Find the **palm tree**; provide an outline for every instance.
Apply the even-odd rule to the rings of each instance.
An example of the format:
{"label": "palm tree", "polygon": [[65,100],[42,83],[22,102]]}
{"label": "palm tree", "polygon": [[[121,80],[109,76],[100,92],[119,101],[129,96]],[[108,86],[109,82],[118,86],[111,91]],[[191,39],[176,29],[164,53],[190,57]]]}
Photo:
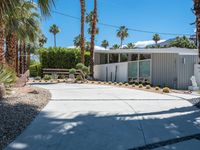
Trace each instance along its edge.
{"label": "palm tree", "polygon": [[128,43],[127,46],[128,49],[134,49],[135,45],[132,43]]}
{"label": "palm tree", "polygon": [[120,45],[116,44],[115,43],[112,47],[112,49],[119,49],[120,47]]}
{"label": "palm tree", "polygon": [[94,8],[92,20],[91,27],[91,39],[90,54],[90,72],[92,79],[94,75],[94,49],[95,43],[94,43],[96,32],[97,15],[97,0],[94,0]]}
{"label": "palm tree", "polygon": [[[88,23],[89,24],[88,33],[89,34],[91,35],[92,33],[92,24],[94,12],[92,10],[88,15],[87,13],[86,19],[86,23]],[[95,32],[95,34],[99,34],[99,28],[96,27]],[[96,22],[98,22],[98,18],[96,15],[97,19],[96,17]]]}
{"label": "palm tree", "polygon": [[40,35],[39,39],[38,43],[39,41],[39,46],[41,47],[45,46],[44,45],[47,41],[47,37],[43,34],[41,35]]}
{"label": "palm tree", "polygon": [[5,36],[4,38],[5,34],[4,36],[5,30],[4,31],[5,24],[3,23],[7,20],[5,20],[5,15],[6,17],[7,13],[13,12],[13,8],[14,9],[16,5],[20,3],[20,1],[18,0],[12,1],[14,0],[1,0],[0,3],[0,63],[5,63],[4,50],[4,40]]}
{"label": "palm tree", "polygon": [[54,36],[54,47],[56,47],[56,33],[57,35],[60,31],[59,27],[55,24],[54,24],[50,27],[49,32],[52,33]]}
{"label": "palm tree", "polygon": [[85,0],[80,0],[81,8],[81,28],[80,41],[81,55],[81,63],[84,64],[85,62],[85,43],[84,30],[85,16]]}
{"label": "palm tree", "polygon": [[101,44],[101,46],[105,48],[106,50],[109,45],[109,42],[107,40],[103,40]]}
{"label": "palm tree", "polygon": [[159,40],[160,42],[160,38],[159,34],[154,34],[152,40],[155,41],[156,46],[158,43]]}
{"label": "palm tree", "polygon": [[128,37],[129,36],[128,32],[128,28],[124,27],[126,26],[121,26],[117,31],[117,37],[119,37],[121,41],[121,45],[120,43],[122,49],[122,47],[124,39]]}
{"label": "palm tree", "polygon": [[77,48],[81,46],[81,35],[79,35],[75,37],[73,41],[75,47]]}
{"label": "palm tree", "polygon": [[198,43],[197,41],[198,45],[197,43],[198,46],[199,58],[199,65],[200,63],[200,43],[199,45],[200,41],[200,0],[193,0],[194,2],[194,12],[196,16],[196,29],[197,39]]}

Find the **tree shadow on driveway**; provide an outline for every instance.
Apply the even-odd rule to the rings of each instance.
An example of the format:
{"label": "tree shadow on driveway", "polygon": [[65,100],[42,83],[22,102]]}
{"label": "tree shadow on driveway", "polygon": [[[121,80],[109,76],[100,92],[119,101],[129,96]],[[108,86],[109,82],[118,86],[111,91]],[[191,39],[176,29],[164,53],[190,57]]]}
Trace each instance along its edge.
{"label": "tree shadow on driveway", "polygon": [[[42,112],[27,129],[27,130],[20,135],[13,143],[8,146],[6,150],[15,150],[20,149],[33,150],[37,149],[48,150],[115,150],[122,150],[138,148],[140,147],[144,149],[151,149],[151,147],[145,147],[146,145],[154,143],[158,145],[160,143],[159,147],[166,145],[161,142],[164,141],[168,141],[172,139],[171,143],[174,144],[182,141],[173,141],[179,138],[193,135],[199,136],[200,132],[200,111],[195,107],[190,106],[188,107],[177,108],[164,111],[145,113],[120,113],[92,112],[74,112],[68,113]],[[193,138],[197,139],[199,138],[195,137]]]}

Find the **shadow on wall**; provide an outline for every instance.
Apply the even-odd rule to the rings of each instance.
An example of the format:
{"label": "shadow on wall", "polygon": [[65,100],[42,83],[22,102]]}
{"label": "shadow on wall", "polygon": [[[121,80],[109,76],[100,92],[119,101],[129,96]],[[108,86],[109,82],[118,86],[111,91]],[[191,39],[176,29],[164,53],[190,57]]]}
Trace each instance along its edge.
{"label": "shadow on wall", "polygon": [[[136,147],[143,146],[154,143],[157,144],[157,147],[162,147],[157,142],[166,144],[165,140],[175,139],[179,137],[194,135],[191,139],[196,139],[197,134],[200,133],[200,111],[194,107],[184,107],[180,108],[165,111],[148,113],[134,114],[129,113],[119,114],[118,113],[114,114],[102,113],[98,114],[93,112],[81,115],[77,112],[69,114],[60,113],[56,114],[50,113],[40,113],[40,115],[26,131],[21,135],[24,137],[20,137],[11,145],[5,150],[27,149],[25,150],[32,149],[65,150],[103,150],[121,150],[132,149]],[[166,115],[163,118],[159,115]],[[142,147],[143,150],[148,147]],[[144,137],[142,136],[144,131]],[[148,149],[152,149],[149,146]],[[179,141],[173,142],[178,143]]]}

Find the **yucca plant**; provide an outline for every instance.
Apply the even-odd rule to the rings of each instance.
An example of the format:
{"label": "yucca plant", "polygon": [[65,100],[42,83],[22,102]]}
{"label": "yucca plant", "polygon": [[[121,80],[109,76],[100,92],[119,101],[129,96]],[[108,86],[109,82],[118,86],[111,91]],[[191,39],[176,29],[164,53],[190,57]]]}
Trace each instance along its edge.
{"label": "yucca plant", "polygon": [[0,65],[0,83],[2,83],[6,85],[10,85],[14,83],[16,80],[16,75],[14,70],[13,70],[9,67],[4,65]]}

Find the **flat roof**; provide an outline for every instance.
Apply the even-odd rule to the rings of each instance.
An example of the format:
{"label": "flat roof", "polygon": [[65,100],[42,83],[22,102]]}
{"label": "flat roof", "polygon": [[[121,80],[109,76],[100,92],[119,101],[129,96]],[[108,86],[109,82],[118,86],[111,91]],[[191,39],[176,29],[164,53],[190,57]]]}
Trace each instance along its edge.
{"label": "flat roof", "polygon": [[197,49],[193,49],[179,48],[150,48],[148,49],[120,49],[112,50],[114,49],[110,50],[95,50],[95,53],[106,53],[104,54],[111,53],[121,53],[119,54],[124,53],[143,53],[147,54],[158,53],[172,53],[182,55],[198,55],[198,51]]}

